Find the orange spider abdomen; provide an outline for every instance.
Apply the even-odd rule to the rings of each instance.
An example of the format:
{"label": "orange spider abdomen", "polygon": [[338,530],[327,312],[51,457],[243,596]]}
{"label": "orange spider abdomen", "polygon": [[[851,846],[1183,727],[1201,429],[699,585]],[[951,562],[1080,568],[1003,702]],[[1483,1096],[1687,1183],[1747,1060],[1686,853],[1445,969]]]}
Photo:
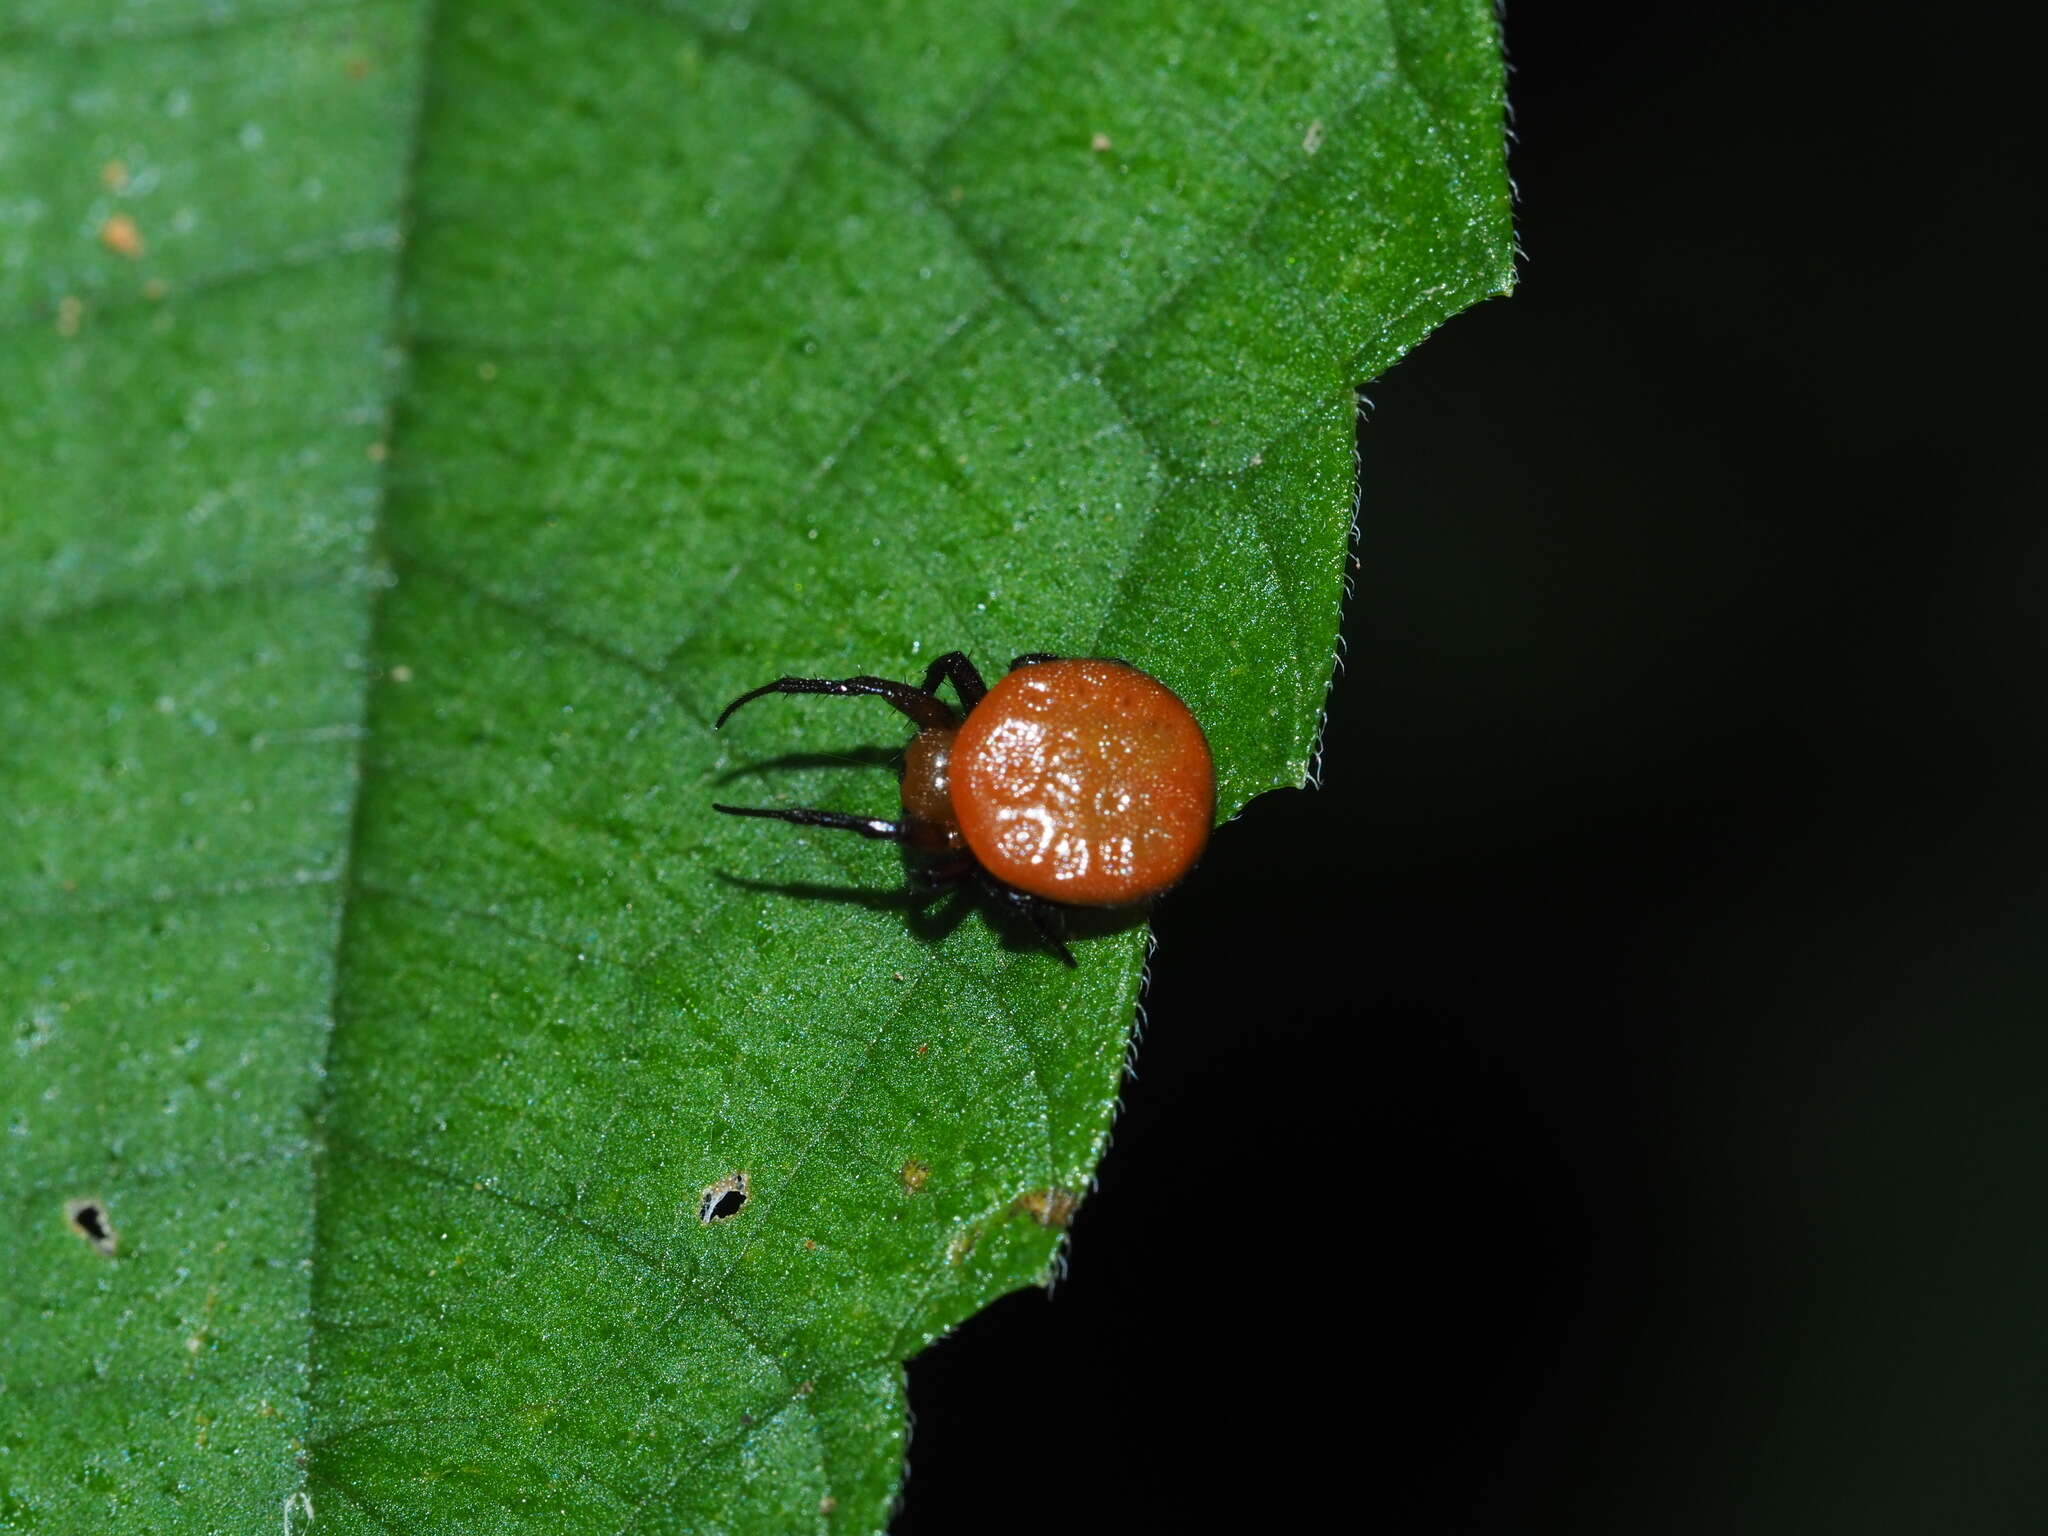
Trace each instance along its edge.
{"label": "orange spider abdomen", "polygon": [[1191,869],[1206,845],[1214,814],[1214,770],[1206,738],[1185,704],[1164,684],[1123,662],[1077,658],[1019,666],[994,685],[957,731],[949,763],[951,800],[960,833],[980,865],[1000,882],[1030,895],[1070,905],[1121,906],[1141,902],[1168,889]]}

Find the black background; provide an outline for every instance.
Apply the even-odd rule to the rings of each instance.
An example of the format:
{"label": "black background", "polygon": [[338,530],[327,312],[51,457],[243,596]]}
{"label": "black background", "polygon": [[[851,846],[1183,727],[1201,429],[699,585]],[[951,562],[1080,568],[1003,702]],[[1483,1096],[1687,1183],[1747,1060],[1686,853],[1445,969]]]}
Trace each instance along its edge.
{"label": "black background", "polygon": [[1009,1297],[911,1365],[914,1442],[899,1534],[1067,1530],[2048,1531],[2048,927],[2043,899],[2042,601],[2048,557],[2033,467],[2040,221],[2020,138],[2041,94],[2029,48],[1991,10],[1529,4],[1508,14],[1524,270],[1519,294],[1456,319],[1374,387],[1362,444],[1361,567],[1319,793],[1268,795],[1219,836],[1201,873],[1162,911],[1140,1070],[1058,1289]]}

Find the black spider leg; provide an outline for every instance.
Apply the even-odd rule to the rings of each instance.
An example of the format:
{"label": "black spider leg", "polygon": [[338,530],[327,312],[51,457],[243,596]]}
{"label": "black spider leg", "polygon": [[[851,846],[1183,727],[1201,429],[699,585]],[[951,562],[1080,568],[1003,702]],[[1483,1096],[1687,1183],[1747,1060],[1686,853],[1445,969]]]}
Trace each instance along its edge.
{"label": "black spider leg", "polygon": [[963,878],[974,871],[975,865],[970,855],[961,854],[932,863],[912,866],[909,872],[909,882],[919,895],[929,898],[953,888]]}
{"label": "black spider leg", "polygon": [[795,824],[853,831],[867,838],[899,842],[907,839],[906,825],[896,821],[807,808],[777,809],[733,806],[714,803],[712,809],[730,815],[781,820]]}
{"label": "black spider leg", "polygon": [[[744,693],[727,705],[713,725],[716,730],[741,706],[770,693],[880,697],[922,728],[952,728],[960,722],[955,711],[929,691],[901,682],[866,675],[843,679],[784,677]],[[933,664],[935,669],[950,659],[943,657]]]}
{"label": "black spider leg", "polygon": [[951,682],[964,710],[971,711],[986,694],[986,686],[978,670],[964,652],[955,650],[936,658],[928,668],[920,685],[920,691],[935,696],[939,681],[946,680]]}
{"label": "black spider leg", "polygon": [[1069,968],[1076,968],[1077,963],[1066,943],[1058,909],[1054,904],[1007,886],[984,874],[982,882],[992,895],[1026,919],[1048,949]]}
{"label": "black spider leg", "polygon": [[[1010,670],[1014,671],[1020,668],[1044,663],[1061,661],[1068,658],[1049,653],[1025,653],[1013,659],[1010,664]],[[1090,659],[1109,661],[1138,670],[1133,664],[1123,658],[1104,656]]]}

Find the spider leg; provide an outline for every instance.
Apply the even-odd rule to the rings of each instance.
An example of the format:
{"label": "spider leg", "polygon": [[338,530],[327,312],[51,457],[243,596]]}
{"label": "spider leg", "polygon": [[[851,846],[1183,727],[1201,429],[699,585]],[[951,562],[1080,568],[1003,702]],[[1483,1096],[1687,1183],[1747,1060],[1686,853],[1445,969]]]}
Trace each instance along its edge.
{"label": "spider leg", "polygon": [[984,874],[983,883],[993,894],[1028,921],[1046,947],[1063,963],[1070,968],[1076,968],[1077,962],[1065,942],[1063,927],[1058,908],[1054,904],[1006,886]]}
{"label": "spider leg", "polygon": [[[1023,667],[1069,659],[1054,654],[1046,653],[1025,653],[1013,659],[1010,664],[1010,670],[1016,670]],[[1133,664],[1123,658],[1106,656],[1089,659],[1109,661],[1138,670]]]}
{"label": "spider leg", "polygon": [[880,697],[922,728],[949,728],[958,724],[956,712],[930,692],[902,682],[864,675],[845,679],[783,677],[741,695],[726,706],[713,726],[718,729],[741,706],[770,693]]}
{"label": "spider leg", "polygon": [[931,863],[912,863],[907,870],[910,906],[922,914],[934,903],[948,896],[957,899],[961,892],[961,878],[973,871],[972,861],[962,856]]}
{"label": "spider leg", "polygon": [[955,650],[941,656],[930,663],[919,689],[926,694],[934,694],[941,680],[951,681],[964,709],[972,710],[986,694],[986,686],[978,670],[964,652]]}
{"label": "spider leg", "polygon": [[1077,962],[1065,941],[1064,926],[1057,909],[1052,904],[1028,897],[1022,905],[1022,909],[1041,939],[1055,956],[1070,969],[1077,968]]}
{"label": "spider leg", "polygon": [[781,820],[799,825],[853,831],[867,838],[900,842],[905,840],[905,824],[894,821],[808,808],[791,808],[787,809],[740,807],[714,803],[713,810],[732,815]]}
{"label": "spider leg", "polygon": [[961,855],[928,864],[912,866],[909,875],[910,883],[922,893],[935,894],[951,887],[974,870],[972,858]]}

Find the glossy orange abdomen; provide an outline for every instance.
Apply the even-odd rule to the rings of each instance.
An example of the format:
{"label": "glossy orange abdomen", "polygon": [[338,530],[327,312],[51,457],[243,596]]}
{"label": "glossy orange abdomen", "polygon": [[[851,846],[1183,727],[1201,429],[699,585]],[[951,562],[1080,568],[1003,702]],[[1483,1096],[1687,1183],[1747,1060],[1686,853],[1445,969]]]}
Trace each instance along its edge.
{"label": "glossy orange abdomen", "polygon": [[1126,663],[1076,658],[1020,666],[996,683],[959,728],[950,757],[950,794],[959,829],[974,857],[996,880],[1031,895],[1071,905],[1120,906],[1141,902],[1168,889],[1191,869],[1205,847],[1215,813],[1214,769],[1206,738],[1186,705],[1165,685]]}

